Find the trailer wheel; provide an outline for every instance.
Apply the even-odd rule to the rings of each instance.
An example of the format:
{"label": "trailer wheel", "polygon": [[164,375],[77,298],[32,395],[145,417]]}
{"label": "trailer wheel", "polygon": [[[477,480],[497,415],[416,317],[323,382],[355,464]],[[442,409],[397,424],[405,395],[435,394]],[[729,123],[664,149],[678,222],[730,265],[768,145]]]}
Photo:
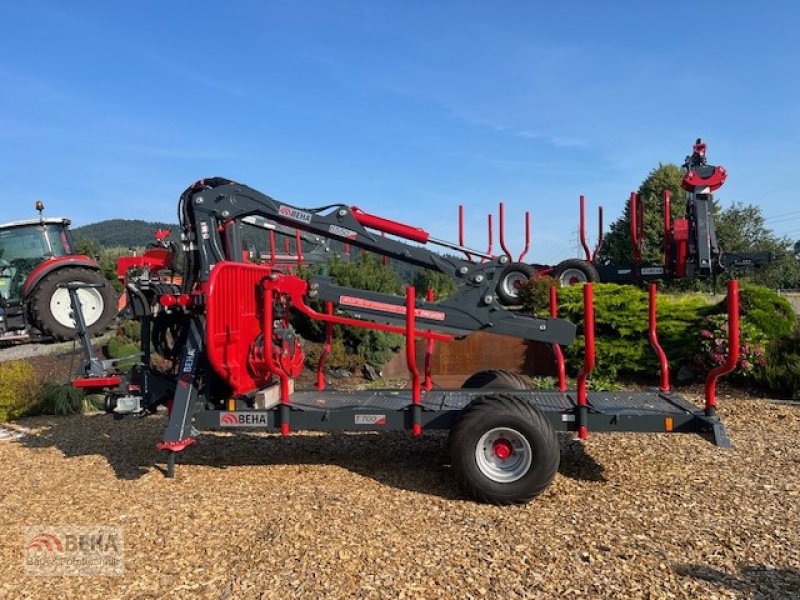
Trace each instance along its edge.
{"label": "trailer wheel", "polygon": [[115,293],[109,282],[97,271],[84,268],[61,268],[46,275],[36,288],[30,297],[29,308],[32,319],[32,324],[44,334],[60,341],[74,339],[76,335],[75,323],[71,316],[72,310],[68,290],[58,287],[61,283],[82,282],[95,284],[100,283],[106,284],[101,288],[88,288],[77,290],[87,328],[91,335],[98,335],[106,330],[116,314],[117,304]]}
{"label": "trailer wheel", "polygon": [[559,444],[553,427],[541,411],[524,398],[510,394],[498,394],[479,398],[462,411],[450,433],[449,454],[456,479],[469,496],[479,501],[501,505],[526,503],[543,492],[550,484],[558,469],[560,458]]}
{"label": "trailer wheel", "polygon": [[554,270],[555,277],[559,280],[561,287],[565,287],[582,283],[592,282],[596,282],[600,280],[599,274],[596,268],[590,262],[579,259],[567,259],[558,264]]}
{"label": "trailer wheel", "polygon": [[497,297],[501,304],[505,306],[515,305],[519,304],[519,288],[536,275],[536,270],[528,264],[518,262],[507,265],[500,275],[496,290]]}
{"label": "trailer wheel", "polygon": [[484,370],[475,373],[468,378],[462,385],[462,389],[489,389],[512,390],[525,390],[529,389],[526,381],[519,374],[506,370]]}

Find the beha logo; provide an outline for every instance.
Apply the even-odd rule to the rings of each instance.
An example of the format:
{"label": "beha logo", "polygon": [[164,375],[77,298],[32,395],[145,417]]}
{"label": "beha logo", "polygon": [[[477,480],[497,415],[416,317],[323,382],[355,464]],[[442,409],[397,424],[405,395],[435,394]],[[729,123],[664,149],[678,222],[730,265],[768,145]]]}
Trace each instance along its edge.
{"label": "beha logo", "polygon": [[238,425],[239,421],[235,414],[230,413],[226,413],[220,416],[220,425]]}
{"label": "beha logo", "polygon": [[33,550],[37,552],[63,552],[63,545],[61,540],[57,537],[51,534],[45,533],[38,533],[30,540],[27,546],[27,550]]}
{"label": "beha logo", "polygon": [[221,427],[270,427],[270,421],[266,412],[225,412],[220,414],[219,423]]}

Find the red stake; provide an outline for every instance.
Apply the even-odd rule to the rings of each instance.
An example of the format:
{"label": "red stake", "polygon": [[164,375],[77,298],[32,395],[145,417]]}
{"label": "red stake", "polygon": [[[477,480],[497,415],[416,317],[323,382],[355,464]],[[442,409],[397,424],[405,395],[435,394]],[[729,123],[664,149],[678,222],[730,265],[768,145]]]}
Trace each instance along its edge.
{"label": "red stake", "polygon": [[664,194],[664,264],[665,270],[670,268],[671,228],[671,192],[665,189]]}
{"label": "red stake", "polygon": [[577,421],[579,438],[584,440],[588,438],[588,424],[587,379],[595,365],[595,343],[593,293],[592,283],[585,283],[584,288],[584,302],[585,356],[583,365],[578,374],[577,388],[578,402],[578,410]]}
{"label": "red stake", "polygon": [[603,246],[604,242],[603,210],[603,206],[598,206],[598,234],[597,243],[592,255],[591,261],[592,263],[596,262],[599,253]]}
{"label": "red stake", "polygon": [[524,258],[527,254],[529,252],[531,240],[530,217],[530,212],[526,210],[525,215],[525,245],[521,253],[518,258],[518,262],[522,262]]}
{"label": "red stake", "polygon": [[[435,340],[429,337],[426,341],[426,347],[424,371],[424,387],[426,391],[431,391],[433,386],[432,381],[432,356],[435,345]],[[435,298],[435,293],[432,288],[428,288],[426,297],[428,302],[433,302]]]}
{"label": "red stake", "polygon": [[511,254],[505,243],[505,216],[504,203],[500,201],[499,206],[499,236],[500,244],[501,248],[506,256],[511,260]]}
{"label": "red stake", "polygon": [[[326,388],[326,383],[324,375],[324,367],[326,359],[331,352],[334,327],[333,323],[329,321],[326,324],[326,336],[324,345],[318,362],[317,373],[317,378],[316,389],[323,390]],[[326,304],[326,314],[333,315],[333,303],[329,301]]]}
{"label": "red stake", "polygon": [[[459,204],[458,215],[458,221],[459,243],[460,246],[465,247],[464,226],[464,206]],[[467,260],[472,261],[472,256],[468,252],[464,252]]]}
{"label": "red stake", "polygon": [[421,394],[420,375],[417,367],[416,360],[415,335],[416,335],[415,322],[415,288],[409,285],[406,289],[406,353],[407,367],[411,375],[412,381],[412,436],[417,437],[422,433],[421,422]]}
{"label": "red stake", "polygon": [[[559,382],[558,387],[559,391],[566,391],[567,389],[565,367],[565,359],[560,344],[555,343],[551,345],[555,356]],[[557,288],[554,286],[550,286],[550,315],[553,319],[558,317],[557,297]]]}
{"label": "red stake", "polygon": [[716,385],[719,377],[731,372],[737,365],[739,358],[740,329],[739,324],[739,280],[730,280],[727,285],[728,327],[728,351],[725,363],[715,368],[708,374],[705,384],[705,397],[706,401],[705,410],[706,416],[713,417],[716,413]]}
{"label": "red stake", "polygon": [[669,365],[666,354],[660,344],[657,335],[657,284],[651,283],[649,287],[649,321],[648,336],[650,344],[658,357],[660,368],[660,391],[665,392],[669,392],[670,388]]}
{"label": "red stake", "polygon": [[638,198],[636,192],[632,192],[630,198],[630,232],[634,253],[634,262],[638,264],[641,259],[641,248],[639,234],[640,230],[640,226],[638,222],[639,217]]}
{"label": "red stake", "polygon": [[580,220],[580,241],[585,253],[585,260],[590,262],[591,258],[590,253],[586,239],[585,207],[585,196],[580,194],[580,212],[579,216]]}

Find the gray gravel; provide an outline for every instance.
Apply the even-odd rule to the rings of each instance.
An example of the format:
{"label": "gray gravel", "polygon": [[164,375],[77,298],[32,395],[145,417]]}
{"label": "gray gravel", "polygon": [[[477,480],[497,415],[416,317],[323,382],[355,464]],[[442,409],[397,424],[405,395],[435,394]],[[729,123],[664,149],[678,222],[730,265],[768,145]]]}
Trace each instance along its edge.
{"label": "gray gravel", "polygon": [[[80,352],[80,346],[76,340],[56,343],[50,342],[43,342],[0,346],[0,362],[33,358],[52,355],[68,353],[74,350]],[[103,335],[93,338],[93,345],[99,345],[108,341],[115,333],[109,332]]]}
{"label": "gray gravel", "polygon": [[[472,503],[459,492],[445,462],[444,436],[427,434],[419,441],[402,434],[294,435],[286,439],[266,434],[224,433],[203,435],[183,456],[175,480],[164,479],[153,445],[163,432],[164,419],[115,423],[105,415],[23,421],[30,433],[20,441],[0,445],[0,598],[40,597],[107,598],[251,598],[322,597],[469,598],[488,596],[515,598],[800,598],[800,407],[722,397],[719,404],[735,448],[726,451],[693,434],[597,434],[584,444],[564,438],[562,467],[549,491],[528,506],[502,508]],[[31,524],[116,525],[124,528],[126,572],[122,577],[33,578],[22,575],[22,526]]]}

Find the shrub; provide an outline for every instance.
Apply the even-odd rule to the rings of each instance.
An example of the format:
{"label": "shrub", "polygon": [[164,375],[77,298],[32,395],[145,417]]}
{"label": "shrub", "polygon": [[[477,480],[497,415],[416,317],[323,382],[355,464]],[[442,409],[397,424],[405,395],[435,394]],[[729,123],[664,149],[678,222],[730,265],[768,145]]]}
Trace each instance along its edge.
{"label": "shrub", "polygon": [[123,322],[119,328],[118,333],[122,333],[124,337],[133,342],[141,342],[141,323],[137,320],[130,319]]}
{"label": "shrub", "polygon": [[740,289],[740,311],[744,318],[763,333],[769,341],[773,341],[791,335],[796,325],[796,315],[790,303],[774,291],[762,286],[752,285],[746,285]]}
{"label": "shrub", "polygon": [[[696,355],[696,363],[700,371],[705,372],[725,363],[728,353],[728,314],[720,314],[707,317],[703,321],[699,333],[700,347]],[[765,349],[767,338],[756,326],[742,318],[740,322],[740,337],[739,358],[737,366],[731,374],[736,379],[747,381],[753,381],[760,377],[760,374],[766,366]]]}
{"label": "shrub", "polygon": [[[354,373],[359,371],[364,366],[365,361],[361,356],[347,351],[342,338],[334,338],[331,345],[331,351],[327,357],[325,363],[325,367],[329,369],[346,369]],[[306,365],[311,369],[316,370],[323,347],[323,344],[307,344],[304,349],[306,354]]]}
{"label": "shrub", "polygon": [[33,369],[29,364],[23,361],[8,361],[0,364],[0,422],[15,419],[25,415],[33,405],[40,388],[36,381]]}
{"label": "shrub", "polygon": [[122,337],[118,336],[110,339],[106,346],[106,353],[109,358],[115,359],[127,357],[133,357],[120,362],[117,366],[121,369],[127,369],[139,362],[140,358],[137,356],[140,351],[140,346],[129,341]]}
{"label": "shrub", "polygon": [[[596,356],[596,366],[592,376],[612,382],[619,374],[656,376],[658,370],[658,361],[647,339],[648,317],[648,296],[645,291],[634,286],[611,284],[595,284],[594,289]],[[698,343],[693,343],[702,318],[716,309],[702,295],[693,294],[680,296],[660,295],[658,301],[658,322],[659,340],[674,368],[693,359]],[[567,365],[574,374],[583,360],[584,346],[583,322],[584,314],[582,285],[559,289],[559,315],[579,325],[578,336],[575,343],[565,349]]]}
{"label": "shrub", "polygon": [[554,286],[558,288],[560,286],[559,281],[555,278],[547,275],[534,277],[519,288],[520,303],[529,311],[537,315],[544,315],[549,314],[550,300],[550,288]]}
{"label": "shrub", "polygon": [[[344,262],[334,257],[331,262],[321,267],[340,285],[357,289],[366,290],[398,295],[402,294],[402,285],[396,272],[389,265],[383,265],[375,255],[366,254],[348,262]],[[361,358],[366,363],[380,369],[401,346],[403,338],[399,335],[355,327],[346,327],[337,325],[334,330],[334,339],[340,339],[347,353]],[[302,336],[312,341],[323,342],[325,337],[325,322],[311,320],[300,313],[295,320],[298,331]],[[322,311],[322,307],[317,305],[317,310]]]}
{"label": "shrub", "polygon": [[68,384],[62,384],[54,382],[47,382],[44,386],[40,399],[33,410],[37,414],[64,416],[100,409],[102,405],[102,396],[86,395],[82,389],[75,388]]}
{"label": "shrub", "polygon": [[766,354],[764,367],[759,376],[759,383],[772,393],[781,397],[800,401],[800,332],[796,331],[790,336],[785,337],[774,342],[769,346]]}

